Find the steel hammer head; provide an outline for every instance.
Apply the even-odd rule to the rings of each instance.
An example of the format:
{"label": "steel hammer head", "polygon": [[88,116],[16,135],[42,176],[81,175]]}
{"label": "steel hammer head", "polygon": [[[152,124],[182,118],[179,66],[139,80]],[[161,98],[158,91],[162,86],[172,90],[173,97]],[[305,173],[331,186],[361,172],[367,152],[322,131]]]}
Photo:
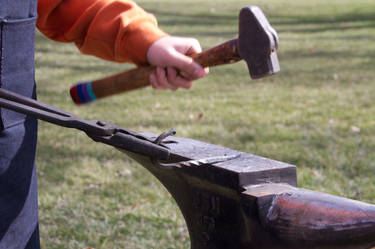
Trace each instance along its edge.
{"label": "steel hammer head", "polygon": [[241,9],[239,17],[239,35],[237,47],[240,55],[247,63],[250,73],[251,78],[256,79],[277,73],[280,69],[278,59],[276,52],[278,45],[278,37],[276,31],[272,28],[264,14],[260,8],[256,6],[248,6]]}

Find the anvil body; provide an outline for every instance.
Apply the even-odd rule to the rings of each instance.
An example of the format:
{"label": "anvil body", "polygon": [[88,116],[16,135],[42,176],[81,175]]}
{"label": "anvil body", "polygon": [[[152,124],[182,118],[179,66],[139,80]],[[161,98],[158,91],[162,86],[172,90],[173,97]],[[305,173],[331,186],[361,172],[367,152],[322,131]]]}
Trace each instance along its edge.
{"label": "anvil body", "polygon": [[[127,153],[151,172],[169,191],[177,203],[185,219],[189,232],[191,243],[191,249],[272,249],[293,248],[297,249],[310,248],[369,248],[375,243],[375,206],[317,192],[297,188],[296,166],[273,160],[190,139],[171,137],[166,145],[171,149],[171,162],[178,162],[220,156],[238,156],[230,160],[222,162],[197,166],[186,166],[164,169],[155,166],[154,162],[148,158],[131,153]],[[324,212],[334,212],[336,216],[332,218],[323,217],[313,205],[319,205]],[[347,235],[354,231],[358,234],[354,236]],[[299,213],[294,209],[295,205],[300,208]],[[318,223],[319,219],[325,219],[315,226],[314,221]],[[145,133],[143,135],[152,137],[152,134]],[[281,213],[285,220],[277,216]],[[353,215],[348,219],[347,214]],[[290,195],[291,199],[284,198]],[[338,230],[335,234],[332,229]],[[313,209],[310,213],[305,211]],[[303,215],[302,219],[297,214]],[[342,213],[336,212],[341,209]]]}

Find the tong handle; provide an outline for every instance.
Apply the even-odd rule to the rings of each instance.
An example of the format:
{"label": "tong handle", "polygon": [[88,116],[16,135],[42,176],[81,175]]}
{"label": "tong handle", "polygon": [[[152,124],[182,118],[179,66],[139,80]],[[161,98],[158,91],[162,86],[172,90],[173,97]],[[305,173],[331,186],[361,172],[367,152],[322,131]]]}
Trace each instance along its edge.
{"label": "tong handle", "polygon": [[167,160],[170,153],[168,149],[142,138],[142,136],[133,132],[128,131],[112,124],[101,121],[81,119],[69,113],[56,108],[18,94],[0,88],[0,106],[23,114],[31,116],[44,121],[68,128],[74,128],[83,131],[92,139],[97,142],[101,142],[115,147],[124,150],[163,160]]}
{"label": "tong handle", "polygon": [[[72,117],[73,115],[69,113],[45,104],[19,94],[0,88],[0,98],[11,101],[15,103],[18,103],[24,105],[22,106],[27,106],[31,107],[48,112],[58,114],[62,116],[68,117]],[[7,108],[10,109],[12,108]]]}
{"label": "tong handle", "polygon": [[110,135],[114,130],[98,125],[96,121],[88,121],[77,117],[70,113],[63,111],[59,109],[45,104],[19,94],[14,93],[0,88],[0,106],[20,113],[34,117],[41,120],[55,124],[61,126],[69,128],[75,128],[86,132],[93,133],[100,135]]}

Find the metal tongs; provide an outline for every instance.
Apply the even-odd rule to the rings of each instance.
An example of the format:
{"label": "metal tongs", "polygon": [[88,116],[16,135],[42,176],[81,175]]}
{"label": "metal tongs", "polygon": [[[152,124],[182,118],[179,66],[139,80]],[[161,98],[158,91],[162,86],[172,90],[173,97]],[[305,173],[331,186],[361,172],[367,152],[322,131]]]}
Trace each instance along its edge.
{"label": "metal tongs", "polygon": [[163,145],[162,140],[167,136],[175,134],[173,130],[166,132],[162,134],[154,140],[137,133],[107,122],[99,120],[85,120],[77,117],[72,114],[18,94],[0,88],[0,107],[6,108],[44,121],[68,128],[74,128],[85,132],[93,141],[104,143],[115,147],[119,149],[143,155],[149,157],[154,160],[159,160],[164,161],[169,159],[170,152],[168,148]]}

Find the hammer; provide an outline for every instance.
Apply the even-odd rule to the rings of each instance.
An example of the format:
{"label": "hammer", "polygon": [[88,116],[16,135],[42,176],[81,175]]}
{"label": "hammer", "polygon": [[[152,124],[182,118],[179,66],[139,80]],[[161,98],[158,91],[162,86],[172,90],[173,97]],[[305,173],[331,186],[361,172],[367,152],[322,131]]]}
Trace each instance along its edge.
{"label": "hammer", "polygon": [[[252,79],[256,79],[277,73],[280,69],[276,52],[278,45],[278,39],[276,31],[272,28],[264,14],[260,8],[256,6],[248,6],[241,9],[239,16],[239,35],[237,39],[233,39],[202,52],[190,55],[194,61],[204,67],[208,67],[233,63],[243,59],[247,62],[248,68]],[[70,94],[75,104],[84,104],[112,95],[145,87],[150,85],[149,76],[156,69],[154,66],[141,67],[91,82],[80,82],[70,88]]]}

